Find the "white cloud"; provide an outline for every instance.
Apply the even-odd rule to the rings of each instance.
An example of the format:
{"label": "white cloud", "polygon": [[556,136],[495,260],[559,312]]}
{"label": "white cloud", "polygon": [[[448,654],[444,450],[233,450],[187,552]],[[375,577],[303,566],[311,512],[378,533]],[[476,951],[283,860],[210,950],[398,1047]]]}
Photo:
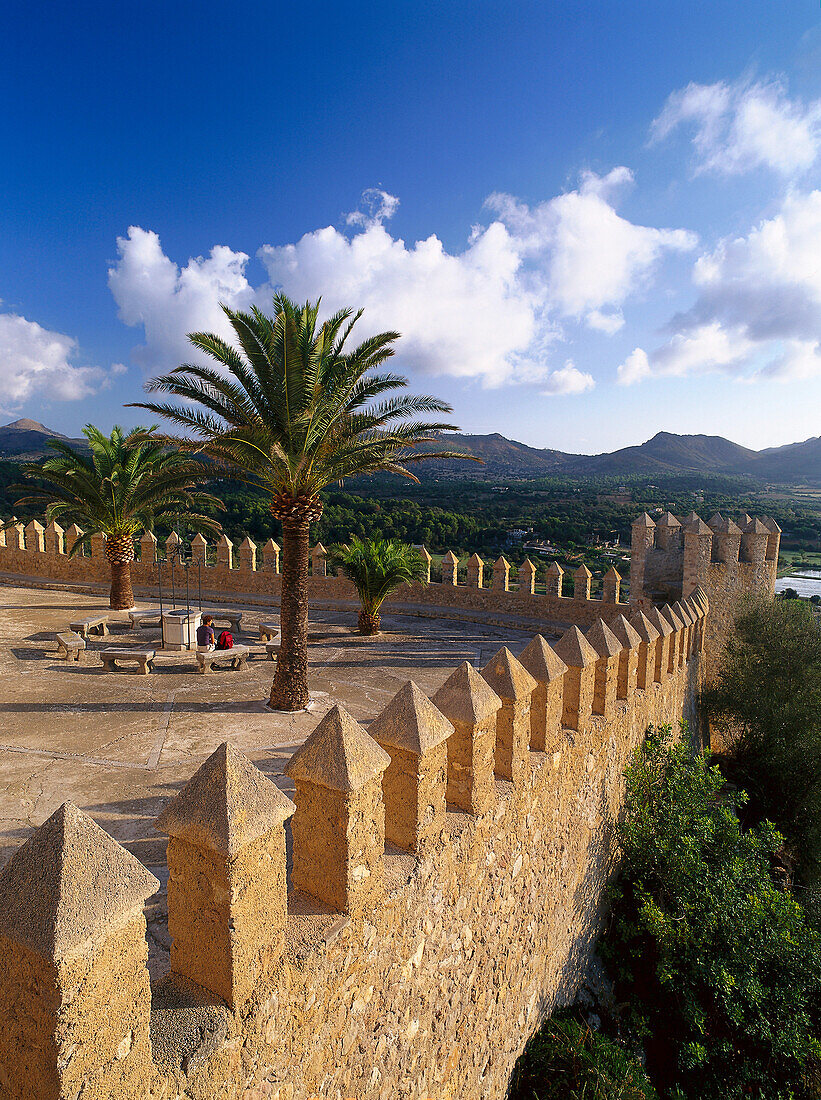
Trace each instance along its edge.
{"label": "white cloud", "polygon": [[[616,167],[604,178],[585,172],[579,189],[555,197],[531,209],[510,195],[494,193],[486,203],[516,235],[524,255],[536,263],[544,274],[547,300],[564,316],[585,319],[590,326],[601,331],[617,331],[618,310],[630,295],[645,284],[655,265],[665,251],[684,251],[695,248],[697,236],[684,230],[657,229],[634,224],[619,216],[609,200],[617,190],[634,179],[627,167]],[[608,316],[601,312],[605,308],[611,311]]]}
{"label": "white cloud", "polygon": [[106,380],[106,373],[98,367],[80,366],[73,362],[78,353],[77,342],[70,336],[45,329],[41,325],[15,313],[3,312],[0,316],[0,406],[4,412],[16,411],[27,402],[35,398],[62,401],[78,400],[88,396],[97,390]]}
{"label": "white cloud", "polygon": [[368,188],[362,194],[360,207],[365,206],[364,210],[360,208],[345,215],[346,225],[363,228],[369,228],[375,225],[380,225],[386,220],[392,218],[399,206],[399,199],[380,188]]}
{"label": "white cloud", "polygon": [[655,375],[685,375],[719,370],[743,378],[804,379],[821,375],[821,207],[821,190],[803,194],[792,192],[786,196],[778,213],[752,229],[748,236],[724,240],[695,262],[693,276],[699,294],[691,309],[674,317],[667,326],[672,338],[647,357],[639,348],[619,367],[618,381],[627,384]]}
{"label": "white cloud", "polygon": [[813,165],[821,149],[821,99],[805,104],[797,99],[789,99],[782,81],[775,79],[768,82],[739,81],[733,84],[721,82],[710,85],[691,84],[671,94],[651,128],[651,140],[661,141],[681,125],[694,127],[693,143],[697,156],[696,172],[738,173],[764,166],[786,177],[800,173]]}
{"label": "white cloud", "polygon": [[595,382],[591,374],[578,370],[572,360],[567,360],[564,366],[551,372],[548,376],[541,392],[546,395],[577,395],[588,391],[595,387]]}
{"label": "white cloud", "polygon": [[212,331],[228,338],[232,332],[219,306],[220,301],[235,308],[248,308],[254,300],[254,291],[244,275],[249,256],[222,246],[214,246],[208,258],[191,258],[182,270],[163,253],[157,233],[131,226],[126,237],[117,239],[119,259],[108,273],[109,287],[117,303],[119,317],[128,325],[144,327],[145,344],[134,352],[136,361],[147,371],[163,371],[192,358],[192,347],[187,338],[189,331]]}
{"label": "white cloud", "polygon": [[693,248],[696,239],[689,232],[637,226],[620,217],[610,203],[616,191],[633,178],[628,169],[618,167],[604,177],[586,172],[579,188],[531,208],[509,195],[493,194],[487,204],[497,217],[486,225],[474,226],[463,250],[449,252],[435,234],[411,244],[391,234],[385,224],[398,207],[398,200],[381,189],[371,189],[363,195],[363,209],[345,217],[348,233],[330,226],[307,233],[293,244],[261,246],[257,255],[267,271],[267,280],[253,287],[246,276],[248,255],[220,246],[180,267],[163,253],[157,234],[134,226],[118,242],[119,258],[108,277],[123,322],[145,328],[145,343],[136,354],[145,370],[166,370],[195,356],[185,335],[192,330],[228,331],[218,305],[269,307],[273,290],[280,286],[297,301],[321,295],[327,312],[348,305],[365,307],[365,316],[358,327],[361,335],[388,328],[402,332],[397,364],[410,371],[479,379],[487,386],[516,382],[543,383],[547,392],[582,392],[590,387],[590,376],[567,366],[551,371],[550,354],[566,325],[579,322],[610,335],[622,326],[621,306],[642,286],[665,251]]}

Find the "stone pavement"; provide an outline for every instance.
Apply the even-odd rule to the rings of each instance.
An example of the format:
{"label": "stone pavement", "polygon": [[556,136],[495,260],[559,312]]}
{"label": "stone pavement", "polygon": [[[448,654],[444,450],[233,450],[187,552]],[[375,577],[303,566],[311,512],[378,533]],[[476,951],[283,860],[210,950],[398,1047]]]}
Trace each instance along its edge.
{"label": "stone pavement", "polygon": [[[155,670],[150,676],[137,675],[133,667],[106,675],[97,654],[104,647],[159,647],[158,628],[128,630],[126,613],[113,614],[110,638],[89,638],[87,652],[80,664],[59,660],[54,635],[72,620],[107,611],[107,598],[68,591],[0,586],[0,715],[0,865],[61,804],[70,798],[165,882],[165,839],[152,828],[157,815],[219,744],[229,740],[290,795],[293,788],[283,771],[289,757],[337,701],[366,727],[409,677],[431,696],[463,659],[482,668],[502,644],[519,654],[535,632],[492,624],[385,614],[382,635],[368,640],[355,634],[356,611],[319,609],[312,614],[310,632],[312,712],[298,715],[273,714],[265,706],[275,665],[266,659],[263,645],[242,671],[216,670],[206,677],[198,674],[194,654],[158,652]],[[273,614],[256,606],[244,614],[242,631],[234,640],[257,646],[259,623]]]}

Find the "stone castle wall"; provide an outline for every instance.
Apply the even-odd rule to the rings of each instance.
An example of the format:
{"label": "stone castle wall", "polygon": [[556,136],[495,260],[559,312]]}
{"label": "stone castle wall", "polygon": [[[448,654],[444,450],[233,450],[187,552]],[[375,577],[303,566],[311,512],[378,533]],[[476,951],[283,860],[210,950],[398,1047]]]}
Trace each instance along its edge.
{"label": "stone castle wall", "polygon": [[661,602],[673,602],[689,595],[700,585],[705,591],[711,607],[706,644],[707,675],[710,676],[732,630],[737,608],[745,596],[759,594],[774,597],[781,532],[777,523],[770,517],[740,516],[738,523],[717,513],[706,523],[695,514],[679,519],[668,512],[654,522],[646,513],[633,522],[630,590],[631,604],[646,610]]}
{"label": "stone castle wall", "polygon": [[[423,607],[508,614],[539,624],[591,626],[600,616],[608,623],[631,609],[620,597],[621,576],[612,568],[601,581],[594,598],[592,575],[583,565],[574,574],[574,595],[565,595],[566,584],[563,572],[555,563],[548,570],[546,593],[533,594],[535,568],[528,563],[520,568],[517,582],[511,581],[509,565],[502,557],[488,574],[468,566],[468,583],[456,583],[456,560],[442,563],[443,580],[403,587],[385,606],[400,603]],[[106,583],[111,577],[102,537],[94,538],[90,555],[68,557],[65,547],[73,545],[73,536],[54,523],[45,528],[36,520],[26,526],[18,525],[0,533],[0,572],[73,584]],[[247,537],[238,548],[224,535],[214,548],[198,535],[185,553],[194,562],[189,576],[193,587],[200,581],[203,593],[215,598],[249,594],[278,600],[281,592],[280,549],[273,541],[259,548]],[[157,557],[164,561],[162,579],[166,597],[169,593],[170,569],[166,558],[180,546],[173,535],[158,556],[156,540],[148,534],[138,547],[139,558],[132,563],[133,586],[157,592]],[[354,600],[357,594],[349,581],[327,573],[324,548],[319,545],[312,550],[312,574],[309,579],[309,598],[321,600]],[[178,600],[186,582],[180,565],[174,572]]]}
{"label": "stone castle wall", "polygon": [[464,662],[431,700],[409,681],[366,731],[339,707],[333,708],[287,765],[295,787],[294,805],[241,754],[227,744],[216,751],[161,814],[156,826],[169,836],[171,974],[149,989],[142,904],[158,885],[138,862],[69,802],[35,833],[0,872],[0,1090],[5,1100],[51,1100],[80,1094],[84,1100],[308,1100],[312,1098],[479,1100],[504,1096],[514,1062],[534,1028],[559,1004],[572,1001],[587,972],[600,924],[602,896],[615,864],[614,826],[623,800],[623,770],[650,723],[694,722],[709,611],[701,589],[674,607],[594,623],[585,635],[575,625],[552,647],[537,635],[518,659],[503,648],[481,673]]}

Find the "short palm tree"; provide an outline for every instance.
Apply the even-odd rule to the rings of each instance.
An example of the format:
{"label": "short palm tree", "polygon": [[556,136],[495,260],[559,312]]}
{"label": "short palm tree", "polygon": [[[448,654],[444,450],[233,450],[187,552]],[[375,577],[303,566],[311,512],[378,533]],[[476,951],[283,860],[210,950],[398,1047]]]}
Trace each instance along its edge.
{"label": "short palm tree", "polygon": [[410,546],[397,540],[363,539],[353,536],[349,545],[333,547],[328,561],[355,585],[362,606],[358,615],[359,632],[364,635],[378,634],[380,627],[380,608],[385,599],[403,585],[423,580],[427,569],[417,551]]}
{"label": "short palm tree", "polygon": [[152,530],[157,522],[173,523],[181,520],[192,529],[219,533],[220,525],[200,509],[223,507],[216,497],[194,488],[214,473],[202,459],[170,449],[153,435],[157,428],[135,428],[126,433],[120,426],[114,426],[109,437],[91,424],[82,429],[91,450],[87,456],[57,439],[48,443],[57,453],[42,462],[22,465],[23,473],[40,483],[15,487],[27,493],[16,505],[44,505],[47,522],[61,520],[79,525],[84,531],[67,550],[71,556],[90,545],[91,536],[101,534],[105,537],[105,553],[111,568],[110,608],[119,610],[134,606],[130,567],[134,554],[134,538],[141,530]]}
{"label": "short palm tree", "polygon": [[235,336],[235,345],[211,333],[190,334],[191,344],[215,361],[217,367],[185,364],[148,383],[148,390],[178,397],[182,403],[153,402],[140,405],[166,418],[194,437],[174,441],[186,449],[202,450],[238,479],[266,493],[272,515],[282,523],[281,644],[269,701],[274,709],[297,710],[308,705],[307,657],[309,524],[322,516],[321,492],[329,485],[357,475],[389,471],[413,478],[406,464],[428,458],[469,457],[456,452],[419,450],[419,445],[430,441],[431,432],[453,426],[418,418],[452,411],[446,403],[431,396],[383,395],[407,386],[405,377],[376,370],[394,354],[395,331],[376,334],[350,350],[346,344],[361,313],[346,308],[319,324],[319,302],[299,306],[281,293],[274,297],[274,315],[268,316],[255,307],[250,313],[223,308]]}

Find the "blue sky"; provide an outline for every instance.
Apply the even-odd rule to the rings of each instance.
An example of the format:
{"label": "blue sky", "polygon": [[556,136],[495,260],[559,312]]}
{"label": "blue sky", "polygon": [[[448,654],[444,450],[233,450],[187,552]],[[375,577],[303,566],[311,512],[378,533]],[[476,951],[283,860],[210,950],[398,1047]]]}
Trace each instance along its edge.
{"label": "blue sky", "polygon": [[641,441],[659,430],[723,434],[752,447],[773,446],[821,433],[821,22],[817,0],[690,2],[470,2],[282,5],[277,3],[56,3],[41,12],[14,0],[5,8],[0,87],[0,420],[29,415],[72,435],[87,421],[136,423],[141,415],[121,404],[138,399],[146,378],[187,358],[185,332],[221,325],[218,301],[265,307],[276,285],[295,297],[366,307],[361,332],[395,327],[404,332],[396,362],[416,388],[446,397],[465,431],[497,431],[534,445],[591,453]]}

